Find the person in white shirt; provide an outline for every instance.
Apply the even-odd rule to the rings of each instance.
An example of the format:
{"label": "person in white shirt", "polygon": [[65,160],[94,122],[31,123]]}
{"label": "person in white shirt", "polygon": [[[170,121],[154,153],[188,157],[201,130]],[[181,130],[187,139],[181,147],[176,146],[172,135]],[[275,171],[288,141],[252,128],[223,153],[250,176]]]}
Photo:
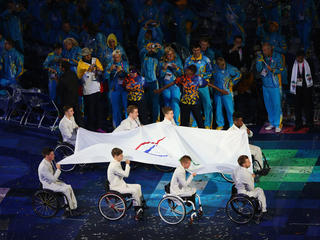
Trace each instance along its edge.
{"label": "person in white shirt", "polygon": [[250,197],[253,197],[258,199],[259,201],[263,216],[266,217],[267,209],[266,198],[263,189],[259,188],[260,187],[255,188],[254,185],[254,179],[255,175],[250,172],[248,168],[250,168],[251,164],[251,162],[248,157],[249,156],[243,155],[242,155],[238,158],[238,162],[239,166],[236,167],[233,172],[232,177],[233,180],[238,194],[244,194]]}
{"label": "person in white shirt", "polygon": [[196,192],[196,188],[195,188],[191,186],[190,185],[193,179],[197,174],[193,172],[186,180],[186,170],[190,168],[191,162],[191,157],[187,155],[184,155],[180,160],[180,164],[175,170],[172,177],[170,184],[170,194],[179,195],[177,196],[184,197],[193,197],[193,202],[195,202],[194,200],[194,196]]}
{"label": "person in white shirt", "polygon": [[177,126],[176,125],[176,124],[174,120],[174,113],[172,108],[168,106],[166,106],[162,108],[162,111],[164,116],[164,120],[161,122],[169,125]]}
{"label": "person in white shirt", "polygon": [[[69,185],[59,180],[59,177],[61,173],[61,169],[60,164],[56,163],[56,171],[54,171],[52,164],[53,159],[54,161],[54,153],[53,149],[49,148],[44,148],[42,152],[42,154],[44,158],[41,162],[38,168],[38,173],[39,179],[42,185],[43,189],[46,189],[51,190],[55,192],[61,192],[67,197],[70,209],[73,210],[77,209],[77,201],[72,188],[71,185]],[[67,210],[65,214],[70,213]]]}
{"label": "person in white shirt", "polygon": [[118,148],[113,148],[111,153],[113,158],[109,164],[107,172],[107,176],[109,183],[110,190],[118,191],[123,194],[132,194],[133,199],[134,197],[133,205],[135,208],[136,214],[135,219],[140,220],[142,216],[145,203],[142,193],[140,184],[128,184],[122,179],[129,177],[130,169],[130,160],[126,160],[126,166],[124,171],[121,165],[121,161],[123,160],[123,151]]}
{"label": "person in white shirt", "polygon": [[127,111],[128,117],[120,123],[120,125],[112,132],[117,132],[129,130],[137,128],[141,126],[142,126],[139,120],[139,118],[138,107],[134,105],[130,105],[127,107]]}
{"label": "person in white shirt", "polygon": [[72,107],[68,106],[64,106],[63,108],[64,112],[64,116],[61,120],[59,124],[59,129],[63,139],[63,142],[66,142],[74,146],[75,146],[76,141],[76,137],[78,128],[78,126],[75,121],[74,116],[74,111]]}
{"label": "person in white shirt", "polygon": [[[249,138],[251,138],[253,136],[253,132],[249,129],[246,126],[243,122],[243,119],[240,113],[236,112],[233,114],[233,118],[234,124],[227,130],[234,131],[245,130],[247,133]],[[263,166],[263,158],[261,148],[257,146],[250,144],[249,145],[250,151],[253,156],[254,156],[255,160],[259,162],[259,164],[254,164],[254,166],[253,166],[255,170],[262,170]],[[259,165],[260,163],[260,167]]]}

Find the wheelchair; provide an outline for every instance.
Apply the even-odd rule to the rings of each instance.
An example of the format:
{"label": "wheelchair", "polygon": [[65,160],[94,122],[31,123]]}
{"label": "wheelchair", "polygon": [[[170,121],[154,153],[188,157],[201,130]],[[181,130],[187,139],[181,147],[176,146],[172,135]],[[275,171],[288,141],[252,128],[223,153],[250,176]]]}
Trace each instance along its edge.
{"label": "wheelchair", "polygon": [[[54,150],[55,158],[54,163],[58,162],[69,156],[74,154],[74,146],[67,142],[64,142],[58,141],[58,143]],[[61,171],[66,172],[72,171],[75,167],[77,165],[73,164],[69,164],[65,165],[61,165]],[[55,168],[55,164],[53,164],[54,166]]]}
{"label": "wheelchair", "polygon": [[[263,152],[262,151],[263,162],[263,166],[255,159],[253,155],[252,156],[252,163],[254,171],[254,174],[262,176],[266,176],[269,172],[271,168],[270,167],[266,158]],[[234,183],[233,178],[232,180],[231,174],[220,173],[221,177],[225,179],[226,181],[230,183]]]}
{"label": "wheelchair", "polygon": [[[33,210],[37,216],[44,218],[51,218],[55,216],[60,209],[64,209],[69,208],[69,203],[67,198],[63,193],[59,192],[55,192],[51,190],[47,189],[43,189],[39,190],[33,195],[32,200],[32,206]],[[71,216],[71,210],[69,209]]]}
{"label": "wheelchair", "polygon": [[230,220],[238,224],[245,224],[254,219],[257,224],[259,223],[262,216],[262,212],[260,202],[257,198],[246,196],[248,195],[242,194],[238,194],[235,185],[233,185],[232,188],[232,194],[230,199],[227,203],[225,209],[226,213]]}
{"label": "wheelchair", "polygon": [[99,199],[98,204],[99,211],[102,216],[107,219],[111,221],[115,221],[120,219],[125,216],[126,211],[130,209],[132,207],[134,198],[133,199],[132,194],[123,194],[116,191],[110,190],[109,183],[110,182],[106,181],[106,193],[102,195]]}
{"label": "wheelchair", "polygon": [[[196,193],[192,196],[188,197],[181,197],[177,195],[170,194],[170,183],[165,186],[165,194],[158,204],[158,213],[161,219],[166,223],[171,225],[175,225],[181,223],[185,219],[186,215],[192,214],[190,216],[189,224],[192,224],[195,218],[199,218],[203,215],[203,211],[200,197]],[[199,208],[197,211],[195,204],[195,198],[198,198]]]}

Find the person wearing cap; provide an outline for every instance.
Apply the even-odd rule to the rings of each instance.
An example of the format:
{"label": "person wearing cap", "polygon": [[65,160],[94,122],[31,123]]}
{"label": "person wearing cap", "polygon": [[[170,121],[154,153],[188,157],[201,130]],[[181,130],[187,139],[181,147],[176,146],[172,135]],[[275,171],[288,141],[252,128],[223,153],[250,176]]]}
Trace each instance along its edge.
{"label": "person wearing cap", "polygon": [[120,50],[115,50],[112,55],[113,59],[106,68],[104,78],[107,80],[109,89],[109,97],[111,101],[112,109],[113,127],[116,128],[121,123],[122,119],[122,114],[127,108],[127,92],[124,86],[124,80],[127,76],[129,71],[129,67],[128,63],[122,59]]}
{"label": "person wearing cap", "polygon": [[136,67],[131,67],[129,71],[129,75],[124,79],[124,84],[125,88],[128,92],[127,98],[127,102],[128,106],[133,105],[137,106],[139,110],[140,114],[140,119],[142,123],[142,124],[146,124],[147,119],[146,118],[145,110],[144,93],[144,89],[145,81],[144,77],[140,76],[135,68]]}
{"label": "person wearing cap", "polygon": [[264,43],[262,47],[262,54],[259,54],[256,61],[256,66],[257,72],[259,72],[262,78],[263,88],[263,94],[265,106],[268,114],[269,124],[264,130],[271,130],[275,127],[275,132],[277,133],[281,132],[282,124],[281,94],[280,91],[281,72],[283,69],[280,54],[273,50],[272,46],[268,43]]}
{"label": "person wearing cap", "polygon": [[[160,84],[163,86],[169,83],[174,81],[179,76],[183,75],[183,66],[180,58],[172,47],[165,47],[165,54],[162,61],[160,63],[159,70],[160,80]],[[181,95],[179,87],[175,85],[165,90],[162,95],[164,102],[164,106],[169,106],[173,109],[174,113],[174,119],[177,125],[179,123],[180,109],[179,103],[180,101],[180,95]]]}
{"label": "person wearing cap", "polygon": [[86,126],[90,131],[95,131],[100,129],[100,86],[100,76],[103,70],[103,68],[99,60],[100,59],[95,58],[91,56],[91,50],[87,48],[83,48],[81,52],[82,59],[79,62],[77,68],[77,74],[78,78],[82,80],[84,100],[85,114],[87,118],[87,122]]}
{"label": "person wearing cap", "polygon": [[59,63],[61,58],[62,50],[62,45],[57,43],[54,47],[54,51],[49,53],[43,64],[44,69],[48,71],[48,76],[49,80],[48,83],[48,87],[50,99],[54,101],[56,100],[56,96],[57,80],[61,74],[60,65]]}

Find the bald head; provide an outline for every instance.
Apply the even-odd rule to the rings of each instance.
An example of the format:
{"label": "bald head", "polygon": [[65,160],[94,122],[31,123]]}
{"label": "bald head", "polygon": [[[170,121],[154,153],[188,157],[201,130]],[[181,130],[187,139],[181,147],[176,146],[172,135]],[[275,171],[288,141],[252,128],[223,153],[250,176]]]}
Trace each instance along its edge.
{"label": "bald head", "polygon": [[263,43],[262,48],[263,53],[264,55],[269,57],[272,56],[273,50],[273,48],[269,43],[265,42],[267,43]]}

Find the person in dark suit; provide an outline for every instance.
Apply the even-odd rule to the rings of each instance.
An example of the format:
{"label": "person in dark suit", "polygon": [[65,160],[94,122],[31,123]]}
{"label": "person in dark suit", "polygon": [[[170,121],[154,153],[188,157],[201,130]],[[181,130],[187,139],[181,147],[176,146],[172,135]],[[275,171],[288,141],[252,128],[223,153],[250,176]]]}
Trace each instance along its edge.
{"label": "person in dark suit", "polygon": [[79,107],[78,98],[79,94],[78,92],[79,86],[79,82],[77,76],[75,72],[71,70],[71,66],[69,62],[65,61],[62,61],[61,64],[62,75],[58,83],[58,92],[60,99],[60,106],[72,106],[74,110],[74,116],[77,123],[81,126],[83,122],[82,119],[82,115]]}
{"label": "person in dark suit", "polygon": [[227,48],[226,57],[227,62],[233,66],[236,67],[243,73],[247,71],[249,63],[248,62],[248,54],[246,49],[243,44],[243,40],[241,36],[239,35],[240,36],[235,36],[234,39],[233,45],[231,45]]}

